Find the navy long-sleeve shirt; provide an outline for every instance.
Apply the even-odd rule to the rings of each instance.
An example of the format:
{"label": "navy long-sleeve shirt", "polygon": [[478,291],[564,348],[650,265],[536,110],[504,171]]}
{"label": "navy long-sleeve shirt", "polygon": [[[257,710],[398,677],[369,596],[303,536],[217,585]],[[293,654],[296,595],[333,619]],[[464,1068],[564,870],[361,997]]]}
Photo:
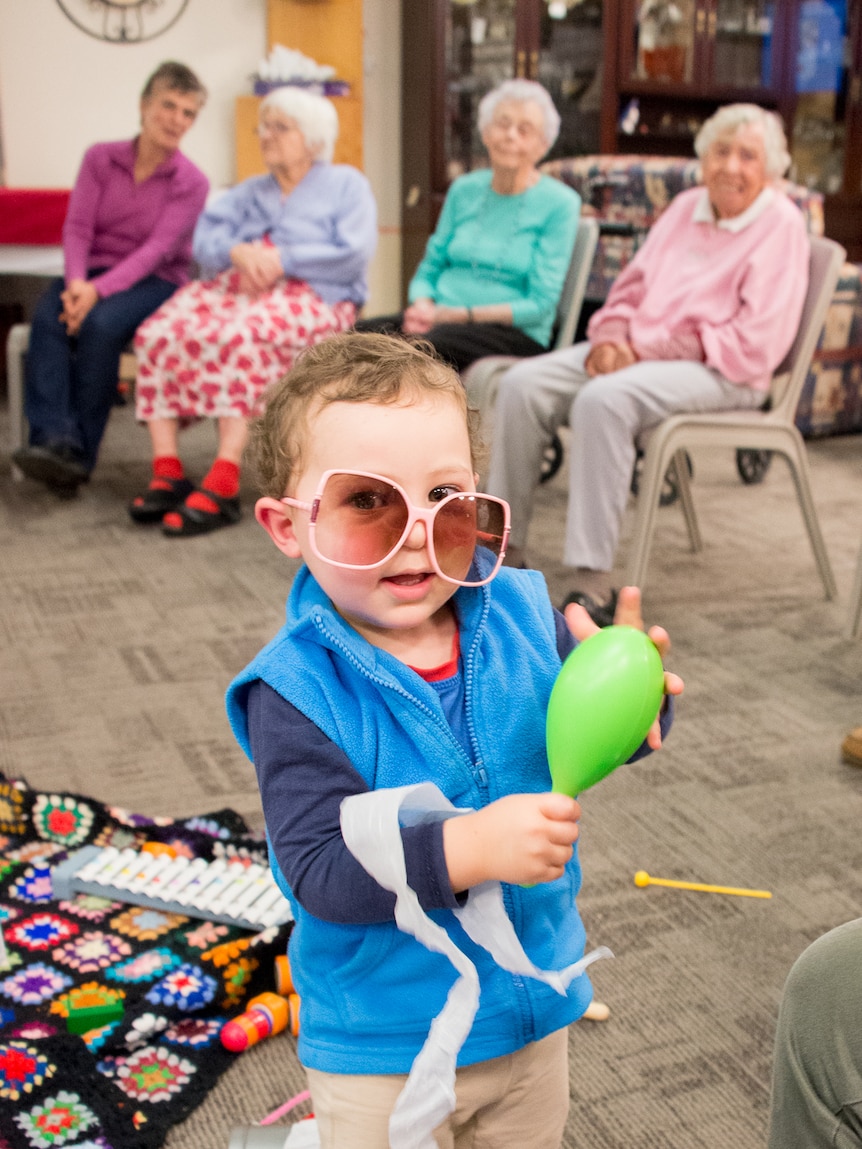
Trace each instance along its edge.
{"label": "navy long-sleeve shirt", "polygon": [[[312,722],[261,679],[251,685],[247,703],[250,743],[271,838],[278,820],[281,847],[277,853],[277,863],[296,898],[309,913],[328,921],[358,924],[391,920],[394,916],[395,896],[376,882],[347,849],[340,830],[340,806],[345,798],[368,791],[368,785],[343,751]],[[457,908],[464,901],[452,892],[443,846],[443,822],[401,828],[408,881],[424,910]],[[555,611],[558,650],[563,661],[577,644],[561,613]],[[672,704],[669,696],[661,712],[662,737],[672,723]],[[651,752],[645,742],[632,757],[632,762]]]}

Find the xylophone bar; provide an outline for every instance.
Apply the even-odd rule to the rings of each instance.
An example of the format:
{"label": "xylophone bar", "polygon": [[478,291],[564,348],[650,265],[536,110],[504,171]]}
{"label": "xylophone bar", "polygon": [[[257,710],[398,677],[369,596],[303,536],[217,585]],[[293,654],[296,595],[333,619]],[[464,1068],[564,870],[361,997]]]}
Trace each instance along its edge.
{"label": "xylophone bar", "polygon": [[51,871],[55,898],[67,900],[78,892],[258,931],[292,921],[290,905],[277,886],[269,869],[260,865],[247,866],[238,861],[194,859],[109,847],[85,846]]}

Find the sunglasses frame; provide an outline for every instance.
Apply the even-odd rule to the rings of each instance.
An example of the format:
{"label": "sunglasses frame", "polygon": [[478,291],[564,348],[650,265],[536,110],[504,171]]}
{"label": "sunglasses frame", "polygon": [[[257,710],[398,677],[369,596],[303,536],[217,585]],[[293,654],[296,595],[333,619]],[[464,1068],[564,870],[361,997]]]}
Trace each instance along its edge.
{"label": "sunglasses frame", "polygon": [[[314,555],[323,562],[337,568],[360,571],[376,569],[384,565],[401,549],[417,521],[421,521],[425,527],[427,551],[435,573],[445,581],[459,586],[476,587],[484,586],[496,576],[505,557],[510,531],[510,508],[506,501],[482,492],[464,491],[453,492],[431,508],[421,508],[412,503],[403,487],[392,479],[375,473],[334,468],[323,472],[312,503],[287,496],[281,497],[280,502],[292,507],[309,512],[309,544]],[[407,509],[407,522],[398,541],[383,558],[374,563],[360,565],[346,563],[329,558],[321,553],[316,543],[316,521],[327,481],[334,475],[348,475],[374,480],[385,484],[399,493]],[[467,582],[448,576],[440,567],[435,548],[433,522],[440,509],[464,497],[480,497],[503,507],[503,525],[501,549],[491,574],[479,581]]]}

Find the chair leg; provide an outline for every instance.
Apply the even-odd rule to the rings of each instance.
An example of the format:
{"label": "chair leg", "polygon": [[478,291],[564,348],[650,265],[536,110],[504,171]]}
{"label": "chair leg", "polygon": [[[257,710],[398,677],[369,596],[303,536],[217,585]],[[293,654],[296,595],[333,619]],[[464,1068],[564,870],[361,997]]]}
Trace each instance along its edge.
{"label": "chair leg", "polygon": [[824,587],[826,600],[833,600],[837,594],[837,588],[828,555],[819,525],[811,491],[809,467],[803,441],[800,434],[797,442],[795,437],[791,440],[794,449],[785,449],[785,456],[788,461],[814,556]]}
{"label": "chair leg", "polygon": [[640,476],[636,510],[635,528],[628,568],[627,585],[644,587],[655,524],[655,520],[660,501],[663,479],[673,454],[671,449],[665,448],[653,438],[646,451]]}
{"label": "chair leg", "polygon": [[685,448],[680,448],[674,454],[671,465],[674,469],[680,501],[689,535],[691,548],[694,553],[700,552],[703,548],[699,527],[691,491],[687,458]]}
{"label": "chair leg", "polygon": [[[30,324],[15,324],[8,334],[6,351],[7,363],[7,386],[9,409],[9,448],[11,454],[24,444],[26,436],[26,423],[24,413],[24,359],[30,339]],[[12,476],[15,481],[23,480],[23,474],[14,463],[10,463]]]}
{"label": "chair leg", "polygon": [[848,636],[852,638],[858,637],[862,628],[862,546],[860,546],[853,586],[850,598],[850,607],[848,625]]}

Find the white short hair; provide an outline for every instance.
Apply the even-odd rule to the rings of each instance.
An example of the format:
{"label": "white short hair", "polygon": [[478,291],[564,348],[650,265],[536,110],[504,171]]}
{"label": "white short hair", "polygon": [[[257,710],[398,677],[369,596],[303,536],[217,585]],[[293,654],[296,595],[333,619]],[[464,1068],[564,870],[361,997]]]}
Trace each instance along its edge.
{"label": "white short hair", "polygon": [[338,116],[333,104],[329,99],[299,87],[287,85],[275,89],[265,97],[258,112],[261,119],[267,109],[272,109],[295,121],[316,161],[331,162],[339,130]]}
{"label": "white short hair", "polygon": [[748,125],[760,125],[763,132],[766,174],[771,179],[781,179],[790,165],[791,159],[781,119],[776,113],[768,111],[755,104],[738,103],[721,107],[701,126],[694,143],[695,153],[702,160],[718,137],[733,135],[741,127]]}
{"label": "white short hair", "polygon": [[551,148],[558,137],[560,126],[560,116],[547,90],[537,82],[524,79],[513,79],[505,81],[490,91],[481,99],[478,109],[478,127],[481,134],[488,127],[499,104],[506,101],[521,103],[533,103],[541,110],[543,122],[543,135],[547,151]]}

